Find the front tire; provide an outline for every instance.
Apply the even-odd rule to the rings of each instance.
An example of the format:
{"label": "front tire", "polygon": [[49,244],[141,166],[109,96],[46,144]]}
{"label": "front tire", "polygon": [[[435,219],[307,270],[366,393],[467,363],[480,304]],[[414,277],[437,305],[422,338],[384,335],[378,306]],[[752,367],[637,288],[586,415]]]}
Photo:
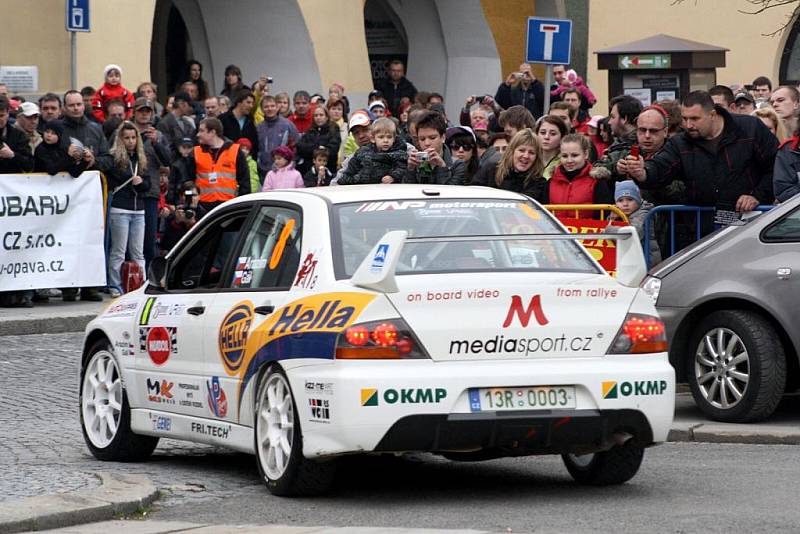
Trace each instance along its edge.
{"label": "front tire", "polygon": [[700,410],[710,418],[718,421],[740,423],[757,421],[769,417],[777,407],[784,392],[786,377],[786,357],[777,333],[770,323],[758,314],[742,310],[721,310],[708,315],[696,328],[689,345],[691,351],[686,358],[686,374],[693,397]]}
{"label": "front tire", "polygon": [[278,496],[317,495],[325,492],[330,488],[335,472],[335,461],[322,462],[306,459],[303,455],[302,434],[296,407],[288,381],[282,369],[276,365],[272,365],[265,374],[259,386],[257,395],[254,433],[256,457],[260,475],[271,493]]}
{"label": "front tire", "polygon": [[136,435],[130,428],[130,409],[119,369],[110,346],[105,339],[94,344],[90,350],[86,365],[82,368],[79,402],[80,418],[83,436],[90,451],[95,458],[104,461],[141,461],[150,456],[160,440],[155,437]]}
{"label": "front tire", "polygon": [[598,486],[615,485],[625,483],[635,476],[641,465],[644,454],[644,448],[630,441],[622,445],[617,445],[606,451],[584,455],[576,455],[570,454],[562,455],[563,462],[573,479],[580,484]]}

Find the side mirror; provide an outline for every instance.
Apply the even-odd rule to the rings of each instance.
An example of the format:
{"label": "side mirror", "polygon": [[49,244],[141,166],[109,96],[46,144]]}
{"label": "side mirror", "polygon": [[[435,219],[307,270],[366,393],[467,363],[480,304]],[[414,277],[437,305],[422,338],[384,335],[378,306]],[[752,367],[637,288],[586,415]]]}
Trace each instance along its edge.
{"label": "side mirror", "polygon": [[148,272],[148,284],[159,289],[165,289],[166,284],[167,266],[167,261],[165,257],[161,256],[157,256],[150,261]]}
{"label": "side mirror", "polygon": [[636,229],[632,226],[625,226],[621,227],[611,226],[606,229],[606,233],[612,234],[616,234],[620,236],[617,240],[617,262],[616,279],[622,284],[629,287],[638,287],[646,275],[647,271],[646,264],[641,243]]}

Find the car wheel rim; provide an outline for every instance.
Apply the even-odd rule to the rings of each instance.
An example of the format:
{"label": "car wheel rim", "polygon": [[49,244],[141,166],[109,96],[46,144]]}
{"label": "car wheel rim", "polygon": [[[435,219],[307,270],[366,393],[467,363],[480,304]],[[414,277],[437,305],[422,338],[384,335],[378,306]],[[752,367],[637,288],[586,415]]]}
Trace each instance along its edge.
{"label": "car wheel rim", "polygon": [[715,328],[704,335],[699,342],[696,352],[694,369],[696,382],[699,390],[704,399],[712,406],[719,409],[730,409],[737,405],[745,394],[750,378],[750,368],[748,351],[740,337],[732,330],[725,328]]}
{"label": "car wheel rim", "polygon": [[117,434],[122,411],[122,383],[119,371],[113,356],[108,351],[99,351],[91,359],[86,369],[83,380],[82,397],[82,411],[84,428],[89,439],[93,445],[99,448],[104,448],[108,446]]}
{"label": "car wheel rim", "polygon": [[281,477],[289,464],[293,442],[294,432],[294,410],[290,388],[284,377],[279,374],[273,374],[267,379],[259,405],[258,420],[258,431],[257,435],[259,451],[259,460],[263,470],[269,479],[275,480]]}
{"label": "car wheel rim", "polygon": [[569,454],[569,457],[573,464],[577,467],[584,469],[588,468],[591,464],[595,457],[595,453],[591,453],[587,454],[579,455],[573,454]]}

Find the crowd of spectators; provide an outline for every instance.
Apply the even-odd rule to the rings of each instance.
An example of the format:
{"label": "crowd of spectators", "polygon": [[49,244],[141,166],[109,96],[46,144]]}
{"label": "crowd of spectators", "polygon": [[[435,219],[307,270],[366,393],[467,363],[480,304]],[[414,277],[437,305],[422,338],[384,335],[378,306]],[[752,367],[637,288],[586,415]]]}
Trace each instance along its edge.
{"label": "crowd of spectators", "polygon": [[[395,60],[387,64],[387,77],[370,93],[365,107],[354,110],[342,84],[332,83],[326,96],[300,90],[272,94],[272,78],[263,75],[248,85],[239,66],[229,65],[218,93],[203,78],[203,67],[197,60],[188,62],[183,80],[166,96],[150,81],[134,87],[125,85],[122,66],[111,64],[104,69],[102,85],[59,94],[47,93],[35,102],[8,95],[7,88],[0,83],[0,173],[66,172],[76,177],[86,170],[99,170],[105,175],[112,198],[107,222],[110,233],[108,288],[62,288],[63,300],[100,300],[100,291],[121,294],[120,265],[127,259],[145,268],[151,259],[166,252],[213,207],[239,195],[282,188],[408,183],[488,186],[519,192],[545,204],[615,204],[634,221],[654,205],[683,203],[742,212],[787,199],[800,191],[800,138],[797,133],[800,92],[793,86],[774,87],[763,75],[747,86],[719,86],[685,95],[681,102],[666,99],[645,107],[632,95],[613,96],[606,111],[591,115],[597,99],[582,78],[566,65],[553,66],[554,84],[548,88],[537,79],[529,64],[523,64],[501,82],[494,94],[468,96],[457,118],[446,116],[442,94],[418,90],[405,75],[405,64]],[[0,306],[30,306],[58,295],[51,289],[0,294]],[[545,109],[545,91],[549,91],[550,105]]]}

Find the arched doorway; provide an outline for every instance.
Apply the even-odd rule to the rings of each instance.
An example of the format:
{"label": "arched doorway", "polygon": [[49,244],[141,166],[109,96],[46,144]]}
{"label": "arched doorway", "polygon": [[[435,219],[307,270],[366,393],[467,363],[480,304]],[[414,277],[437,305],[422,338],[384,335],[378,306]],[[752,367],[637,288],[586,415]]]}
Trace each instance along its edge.
{"label": "arched doorway", "polygon": [[188,59],[193,57],[192,44],[186,24],[179,10],[171,0],[157,0],[153,25],[153,37],[151,49],[151,79],[159,86],[159,101],[165,102],[169,94],[173,93],[184,75],[185,66]]}
{"label": "arched doorway", "polygon": [[800,40],[797,39],[800,34],[800,19],[796,19],[790,30],[783,49],[780,62],[779,81],[779,85],[797,85],[800,81]]}
{"label": "arched doorway", "polygon": [[370,65],[374,86],[386,78],[386,65],[390,60],[399,59],[407,66],[408,52],[408,39],[403,24],[385,0],[366,0],[364,7],[364,27]]}

